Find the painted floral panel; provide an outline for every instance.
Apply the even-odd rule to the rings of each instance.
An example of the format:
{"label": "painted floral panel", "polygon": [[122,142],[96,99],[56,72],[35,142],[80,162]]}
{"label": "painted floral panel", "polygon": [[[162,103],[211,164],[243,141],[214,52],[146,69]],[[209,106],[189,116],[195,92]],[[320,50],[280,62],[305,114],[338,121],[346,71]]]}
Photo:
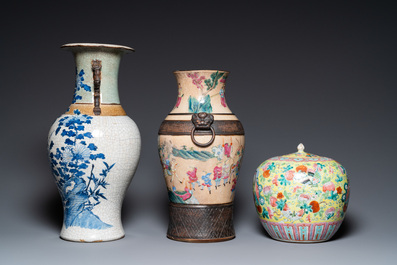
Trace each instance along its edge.
{"label": "painted floral panel", "polygon": [[206,79],[204,76],[200,76],[198,72],[192,73],[188,73],[187,76],[192,79],[192,83],[196,86],[200,93],[198,97],[189,96],[188,100],[189,112],[192,113],[198,113],[202,112],[211,113],[212,111],[211,96],[217,96],[208,94],[217,87],[219,83],[222,83],[223,85],[220,91],[219,95],[221,98],[221,104],[223,107],[227,107],[225,99],[225,82],[228,75],[224,72],[220,72],[218,71],[211,74],[210,78]]}
{"label": "painted floral panel", "polygon": [[[86,129],[86,125],[91,123],[93,117],[86,115],[81,115],[79,111],[75,109],[75,115],[65,115],[58,119],[58,124],[55,131],[50,135],[49,154],[52,169],[57,186],[60,192],[64,208],[64,224],[66,228],[74,226],[91,229],[105,229],[113,226],[102,221],[99,216],[92,212],[103,200],[107,200],[105,192],[109,184],[106,179],[115,165],[106,160],[105,154],[100,152],[94,142],[94,137],[92,132]],[[60,136],[63,142],[58,148],[57,143],[58,142]]]}

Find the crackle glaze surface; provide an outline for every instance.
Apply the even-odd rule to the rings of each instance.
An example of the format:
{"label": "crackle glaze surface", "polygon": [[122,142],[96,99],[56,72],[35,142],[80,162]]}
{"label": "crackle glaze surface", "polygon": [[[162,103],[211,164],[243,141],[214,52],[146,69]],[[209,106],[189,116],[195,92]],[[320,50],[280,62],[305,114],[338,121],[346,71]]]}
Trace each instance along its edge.
{"label": "crackle glaze surface", "polygon": [[349,198],[349,185],[346,172],[343,166],[331,159],[307,153],[302,150],[295,153],[272,158],[265,161],[257,168],[253,185],[255,206],[260,219],[267,232],[274,238],[279,240],[297,242],[312,242],[325,241],[332,237],[339,227],[344,218],[347,209]]}
{"label": "crackle glaze surface", "polygon": [[[210,147],[204,148],[199,148],[191,142],[190,136],[159,136],[159,152],[170,201],[175,203],[196,204],[218,204],[232,202],[234,198],[235,190],[244,147],[244,136],[218,137]],[[209,136],[199,136],[198,140],[204,142],[208,141]]]}
{"label": "crackle glaze surface", "polygon": [[[124,232],[121,221],[121,206],[127,189],[135,172],[139,159],[141,143],[139,131],[135,123],[127,116],[119,103],[117,88],[117,81],[118,65],[122,51],[126,47],[116,45],[108,46],[100,44],[96,45],[73,44],[64,46],[73,51],[76,61],[76,84],[72,104],[64,115],[60,116],[51,127],[48,138],[48,152],[51,166],[55,181],[61,196],[64,209],[64,219],[60,237],[67,240],[85,242],[106,241],[118,239],[124,237]],[[100,114],[94,115],[93,111],[94,83],[92,65],[92,60],[100,60],[102,65],[101,73]]]}
{"label": "crackle glaze surface", "polygon": [[[158,142],[159,152],[170,201],[175,203],[192,204],[219,204],[228,203],[233,201],[244,149],[245,140],[244,135],[216,135],[213,143],[207,147],[199,147],[193,143],[188,131],[186,135],[159,135]],[[178,97],[175,105],[170,114],[166,117],[165,121],[191,121],[193,113],[205,112],[213,114],[214,121],[238,121],[237,117],[233,114],[226,103],[225,94],[225,83],[228,75],[228,71],[206,70],[174,71],[178,85]],[[195,139],[202,144],[209,141],[211,135],[196,135]]]}
{"label": "crackle glaze surface", "polygon": [[53,173],[58,188],[60,192],[64,208],[64,220],[61,234],[62,238],[74,241],[105,241],[123,237],[124,233],[120,218],[122,201],[136,168],[140,151],[140,141],[138,128],[128,116],[119,116],[115,117],[107,116],[94,117],[80,114],[73,115],[63,115],[56,120],[50,131],[49,138],[49,154]]}

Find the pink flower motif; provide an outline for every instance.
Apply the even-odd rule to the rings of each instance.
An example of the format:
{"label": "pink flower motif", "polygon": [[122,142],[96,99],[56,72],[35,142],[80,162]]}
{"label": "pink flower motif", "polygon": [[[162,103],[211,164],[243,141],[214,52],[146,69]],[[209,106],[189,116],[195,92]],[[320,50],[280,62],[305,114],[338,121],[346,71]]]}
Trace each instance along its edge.
{"label": "pink flower motif", "polygon": [[293,180],[294,176],[294,171],[290,170],[291,171],[288,171],[286,175],[286,179],[290,181]]}
{"label": "pink flower motif", "polygon": [[301,194],[298,198],[298,200],[302,201],[306,201],[306,202],[310,200],[311,198],[311,196],[306,194]]}
{"label": "pink flower motif", "polygon": [[323,192],[329,191],[333,191],[335,190],[335,186],[333,182],[330,181],[330,182],[325,183],[323,186]]}
{"label": "pink flower motif", "polygon": [[295,186],[293,190],[293,193],[297,192],[295,191],[301,188],[301,186]]}
{"label": "pink flower motif", "polygon": [[232,144],[229,145],[227,142],[225,145],[224,143],[224,154],[229,158],[230,158],[231,148]]}
{"label": "pink flower motif", "polygon": [[267,209],[269,216],[270,219],[273,218],[274,215],[273,212],[270,207],[267,207]]}
{"label": "pink flower motif", "polygon": [[335,211],[335,208],[333,207],[328,208],[325,212],[326,217],[327,216],[331,216]]}
{"label": "pink flower motif", "polygon": [[275,197],[271,196],[270,199],[270,203],[272,207],[276,207],[278,205],[276,203],[277,199]]}
{"label": "pink flower motif", "polygon": [[220,79],[221,84],[222,83],[225,83],[227,81],[225,80],[227,79],[224,78]]}
{"label": "pink flower motif", "polygon": [[320,165],[316,163],[316,164],[313,165],[314,169],[317,171],[322,171],[323,169],[321,163]]}
{"label": "pink flower motif", "polygon": [[190,73],[186,75],[191,78],[192,78],[192,82],[198,89],[202,89],[203,88],[202,81],[206,79],[205,78],[204,76],[199,77],[198,73],[197,72],[195,73]]}
{"label": "pink flower motif", "polygon": [[333,167],[329,166],[329,171],[331,175],[332,173],[333,175],[334,171]]}
{"label": "pink flower motif", "polygon": [[272,179],[272,183],[276,186],[278,186],[278,175],[277,175]]}
{"label": "pink flower motif", "polygon": [[256,198],[259,200],[260,197],[258,184],[255,182],[255,190]]}
{"label": "pink flower motif", "polygon": [[284,207],[283,210],[284,211],[288,211],[289,209],[288,205],[287,204],[286,202]]}
{"label": "pink flower motif", "polygon": [[266,186],[263,188],[263,192],[266,196],[267,195],[271,193],[271,186]]}

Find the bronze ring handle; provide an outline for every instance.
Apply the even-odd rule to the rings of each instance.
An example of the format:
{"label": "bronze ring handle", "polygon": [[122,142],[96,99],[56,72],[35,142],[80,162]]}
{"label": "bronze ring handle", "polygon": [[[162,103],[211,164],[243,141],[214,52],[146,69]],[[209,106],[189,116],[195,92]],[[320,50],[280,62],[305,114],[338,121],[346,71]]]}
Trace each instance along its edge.
{"label": "bronze ring handle", "polygon": [[210,128],[212,135],[210,140],[206,143],[200,143],[196,140],[194,135],[196,130],[196,129],[194,126],[191,131],[191,138],[194,144],[200,147],[207,147],[211,145],[214,141],[215,137],[215,131],[211,126]]}

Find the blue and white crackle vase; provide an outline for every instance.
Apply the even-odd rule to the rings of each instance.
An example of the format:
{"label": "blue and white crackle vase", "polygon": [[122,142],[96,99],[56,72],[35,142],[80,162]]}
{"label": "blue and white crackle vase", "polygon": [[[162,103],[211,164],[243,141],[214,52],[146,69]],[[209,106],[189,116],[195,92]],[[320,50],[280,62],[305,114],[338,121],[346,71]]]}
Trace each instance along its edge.
{"label": "blue and white crackle vase", "polygon": [[50,130],[48,140],[48,153],[53,174],[62,200],[64,211],[63,225],[60,236],[66,240],[82,242],[93,242],[108,241],[123,238],[125,234],[121,222],[121,207],[127,189],[136,170],[140,154],[141,142],[139,130],[133,120],[127,116],[120,104],[117,81],[120,58],[125,53],[135,51],[131,48],[117,45],[82,43],[75,43],[61,46],[73,53],[76,61],[76,85],[72,103],[66,113],[62,115],[55,121]]}

